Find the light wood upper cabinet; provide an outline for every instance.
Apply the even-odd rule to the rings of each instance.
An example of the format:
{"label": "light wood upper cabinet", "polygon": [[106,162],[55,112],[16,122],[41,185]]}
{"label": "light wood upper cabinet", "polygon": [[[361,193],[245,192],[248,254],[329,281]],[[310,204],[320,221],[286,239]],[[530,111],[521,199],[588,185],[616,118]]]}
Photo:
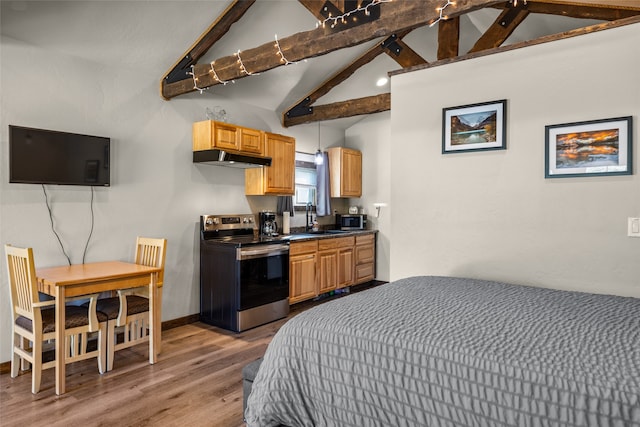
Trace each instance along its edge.
{"label": "light wood upper cabinet", "polygon": [[272,158],[272,163],[270,167],[247,169],[245,172],[245,195],[293,195],[295,190],[294,182],[295,174],[295,139],[287,136],[264,132],[264,138],[265,156]]}
{"label": "light wood upper cabinet", "polygon": [[336,198],[357,197],[361,197],[362,193],[362,154],[360,151],[342,147],[328,148],[330,176],[330,196]]}
{"label": "light wood upper cabinet", "polygon": [[261,156],[265,155],[263,132],[259,130],[252,129],[222,122],[208,120],[199,122],[193,123],[193,151],[199,151],[213,149],[217,149],[235,152],[256,154]]}
{"label": "light wood upper cabinet", "polygon": [[263,132],[261,131],[248,128],[243,128],[239,128],[240,133],[239,140],[240,146],[240,150],[244,152],[257,154],[262,156],[264,153],[264,143]]}

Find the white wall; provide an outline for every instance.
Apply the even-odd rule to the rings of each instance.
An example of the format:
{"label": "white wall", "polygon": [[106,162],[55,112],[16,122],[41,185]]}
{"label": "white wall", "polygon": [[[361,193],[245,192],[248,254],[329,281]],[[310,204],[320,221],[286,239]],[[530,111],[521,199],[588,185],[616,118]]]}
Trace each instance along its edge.
{"label": "white wall", "polygon": [[[350,199],[348,204],[364,208],[368,216],[369,227],[378,230],[376,238],[376,280],[389,281],[390,239],[391,215],[390,205],[391,193],[391,169],[390,156],[391,152],[390,135],[390,112],[384,112],[369,116],[346,130],[345,135],[346,146],[360,150],[363,154],[363,170],[362,197],[357,199]],[[375,203],[384,203],[388,205],[380,209],[379,217],[376,217],[376,210],[373,205]]]}
{"label": "white wall", "polygon": [[[226,99],[211,91],[183,96],[168,102],[161,99],[158,89],[160,74],[150,77],[138,71],[106,67],[74,57],[36,47],[11,38],[1,37],[1,86],[0,147],[2,154],[0,185],[0,243],[33,247],[37,267],[63,265],[67,262],[52,232],[41,185],[9,184],[8,161],[8,124],[111,137],[111,188],[95,188],[95,225],[85,262],[109,260],[132,260],[136,235],[168,238],[163,306],[163,321],[199,313],[199,238],[197,227],[199,215],[207,213],[243,213],[276,208],[276,197],[244,196],[244,170],[193,164],[191,157],[191,122],[205,119],[205,107],[223,106],[238,124],[297,137],[297,149],[313,153],[317,147],[317,124],[283,129],[276,113]],[[73,263],[81,263],[85,244],[90,228],[90,205],[91,191],[89,187],[47,186],[52,207],[55,226]],[[10,360],[11,309],[5,262],[0,264],[0,362]],[[344,131],[323,127],[322,135],[328,143],[343,142]]]}
{"label": "white wall", "polygon": [[[640,217],[640,181],[638,157],[638,121],[640,110],[640,55],[640,23],[591,34],[399,75],[392,77],[391,144],[391,211],[391,278],[425,274],[465,276],[508,281],[522,284],[626,295],[640,296],[640,239],[626,237],[627,217]],[[545,125],[616,117],[633,115],[634,174],[629,176],[544,179],[544,151]],[[507,98],[507,150],[441,155],[441,124],[443,108]]]}

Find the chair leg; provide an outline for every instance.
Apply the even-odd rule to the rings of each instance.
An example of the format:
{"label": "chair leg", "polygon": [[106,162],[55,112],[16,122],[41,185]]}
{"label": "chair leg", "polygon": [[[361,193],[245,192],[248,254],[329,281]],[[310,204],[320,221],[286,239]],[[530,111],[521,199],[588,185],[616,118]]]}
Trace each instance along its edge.
{"label": "chair leg", "polygon": [[41,384],[42,364],[42,340],[40,339],[33,342],[32,351],[32,355],[33,359],[32,366],[32,393],[36,394],[39,392]]}
{"label": "chair leg", "polygon": [[100,374],[104,374],[107,369],[107,343],[106,336],[108,327],[101,323],[98,333],[98,366]]}
{"label": "chair leg", "polygon": [[14,351],[16,347],[22,348],[22,337],[14,332],[13,334],[13,340],[14,350],[12,350],[11,373],[11,377],[14,378],[18,376],[20,368],[20,364],[22,363],[22,359],[19,354]]}
{"label": "chair leg", "polygon": [[107,321],[107,346],[105,354],[106,354],[107,366],[107,371],[111,371],[113,368],[113,362],[115,351],[116,340],[115,335],[115,328],[116,320],[115,319]]}

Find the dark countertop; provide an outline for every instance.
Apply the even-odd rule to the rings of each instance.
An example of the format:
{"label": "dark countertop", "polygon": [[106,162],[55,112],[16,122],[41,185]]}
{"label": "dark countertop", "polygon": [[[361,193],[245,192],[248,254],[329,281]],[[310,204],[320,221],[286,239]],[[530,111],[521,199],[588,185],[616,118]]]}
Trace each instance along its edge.
{"label": "dark countertop", "polygon": [[377,233],[377,230],[356,230],[352,231],[334,230],[326,230],[319,232],[296,232],[286,235],[282,234],[278,236],[279,240],[288,240],[291,242],[295,242],[312,240],[332,238],[356,236],[360,235],[373,234]]}

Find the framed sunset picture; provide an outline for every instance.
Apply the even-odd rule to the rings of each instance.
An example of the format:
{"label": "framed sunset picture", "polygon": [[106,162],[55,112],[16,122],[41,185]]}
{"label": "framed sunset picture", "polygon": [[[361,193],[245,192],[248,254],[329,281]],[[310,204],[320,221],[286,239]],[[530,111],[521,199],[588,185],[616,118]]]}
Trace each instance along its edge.
{"label": "framed sunset picture", "polygon": [[545,178],[577,177],[584,176],[627,175],[632,174],[632,116],[553,125],[545,126]]}

